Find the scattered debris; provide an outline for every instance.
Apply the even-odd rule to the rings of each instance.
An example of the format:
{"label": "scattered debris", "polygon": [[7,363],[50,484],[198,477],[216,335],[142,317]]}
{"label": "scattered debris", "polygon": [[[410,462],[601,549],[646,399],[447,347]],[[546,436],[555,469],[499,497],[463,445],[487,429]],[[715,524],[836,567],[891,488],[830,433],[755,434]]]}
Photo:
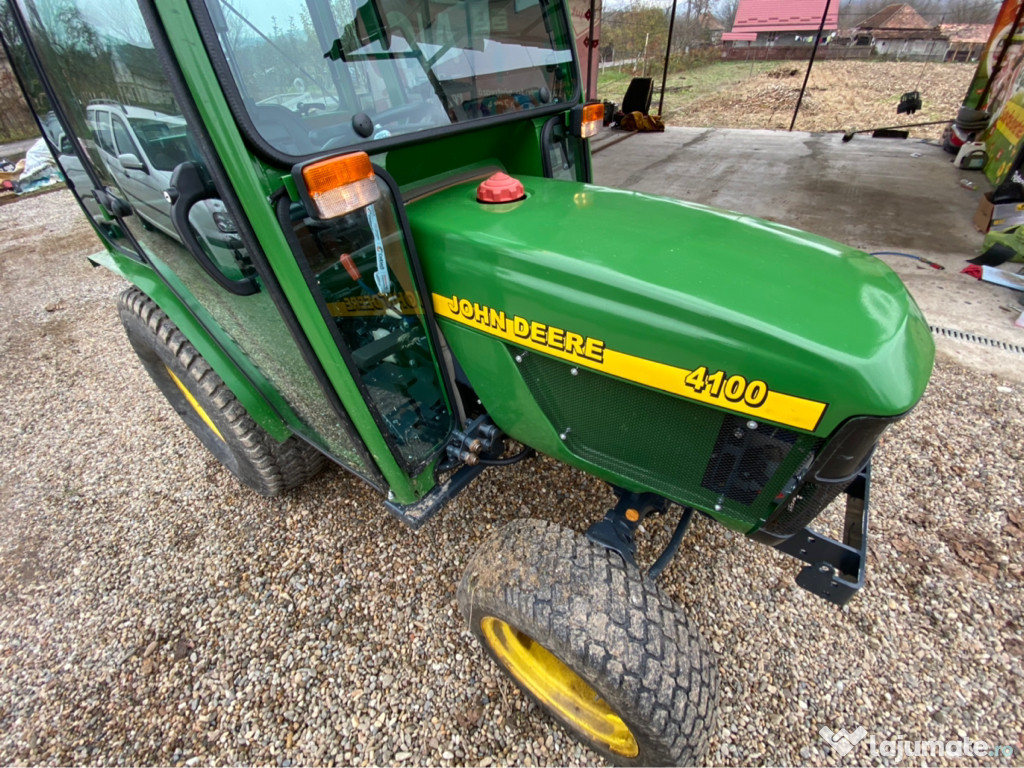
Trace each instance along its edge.
{"label": "scattered debris", "polygon": [[660,117],[652,115],[647,115],[635,110],[634,112],[623,114],[617,124],[621,129],[629,131],[652,132],[663,132],[665,127]]}
{"label": "scattered debris", "polygon": [[1003,231],[991,231],[986,234],[982,247],[982,253],[978,256],[968,260],[971,264],[995,267],[1008,261],[1024,262],[1024,226],[1015,226]]}
{"label": "scattered debris", "polygon": [[972,264],[960,271],[963,273],[983,281],[1010,288],[1017,291],[1024,291],[1024,275],[1016,274],[990,266]]}

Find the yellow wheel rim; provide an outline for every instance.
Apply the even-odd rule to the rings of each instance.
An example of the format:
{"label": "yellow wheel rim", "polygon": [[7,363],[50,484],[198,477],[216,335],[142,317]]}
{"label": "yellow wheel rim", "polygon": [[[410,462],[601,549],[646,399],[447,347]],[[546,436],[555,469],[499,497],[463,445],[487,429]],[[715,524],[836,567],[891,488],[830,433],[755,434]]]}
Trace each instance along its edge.
{"label": "yellow wheel rim", "polygon": [[616,754],[630,758],[638,756],[639,747],[630,729],[590,685],[535,640],[496,617],[484,617],[481,622],[481,629],[486,642],[502,664],[526,690],[532,694],[548,709],[576,728],[583,736]]}
{"label": "yellow wheel rim", "polygon": [[165,366],[166,370],[191,406],[196,412],[202,420],[223,443],[224,439],[219,429],[214,424],[206,412],[174,373],[170,369]]}

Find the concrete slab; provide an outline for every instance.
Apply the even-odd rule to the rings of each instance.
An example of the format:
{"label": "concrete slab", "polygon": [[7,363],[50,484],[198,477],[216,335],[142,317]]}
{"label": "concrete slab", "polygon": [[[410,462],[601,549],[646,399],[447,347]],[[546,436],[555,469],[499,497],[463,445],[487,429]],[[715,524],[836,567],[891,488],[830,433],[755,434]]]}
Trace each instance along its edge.
{"label": "concrete slab", "polygon": [[[1021,294],[959,274],[966,261],[980,251],[983,236],[975,230],[971,221],[982,192],[990,188],[982,173],[957,170],[941,147],[921,141],[881,139],[859,136],[844,144],[841,134],[669,127],[660,134],[626,134],[603,130],[593,141],[595,183],[668,196],[741,212],[803,229],[870,252],[895,251],[921,256],[945,266],[943,272],[901,256],[881,256],[902,278],[933,326],[953,329],[1024,348],[1024,330],[1013,324],[1023,308],[1016,301]],[[940,353],[974,368],[1024,382],[1024,355],[937,335],[936,342]],[[978,190],[963,189],[960,179],[975,181]],[[1020,265],[1005,265],[1015,271]]]}

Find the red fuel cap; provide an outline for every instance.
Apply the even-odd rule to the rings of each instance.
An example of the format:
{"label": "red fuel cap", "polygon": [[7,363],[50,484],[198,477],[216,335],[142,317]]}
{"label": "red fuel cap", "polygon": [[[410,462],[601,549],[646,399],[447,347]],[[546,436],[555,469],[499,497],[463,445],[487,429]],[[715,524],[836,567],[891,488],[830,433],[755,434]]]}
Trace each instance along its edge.
{"label": "red fuel cap", "polygon": [[521,182],[502,172],[497,172],[479,185],[477,192],[477,201],[483,203],[505,203],[514,202],[525,198],[525,191]]}

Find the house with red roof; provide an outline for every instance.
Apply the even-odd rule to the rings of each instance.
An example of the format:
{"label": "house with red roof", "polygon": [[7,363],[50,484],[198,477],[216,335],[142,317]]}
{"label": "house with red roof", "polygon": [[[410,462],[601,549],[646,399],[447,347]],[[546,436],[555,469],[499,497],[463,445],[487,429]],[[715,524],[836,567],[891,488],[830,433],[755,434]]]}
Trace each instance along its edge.
{"label": "house with red roof", "polygon": [[[827,0],[740,0],[732,30],[722,35],[722,41],[735,47],[748,46],[786,46],[806,44],[813,44],[825,13]],[[823,31],[825,40],[838,29],[839,0],[830,1]]]}
{"label": "house with red roof", "polygon": [[929,24],[910,4],[892,4],[858,24],[853,34],[853,45],[872,45],[876,54],[893,56],[899,59],[932,60],[943,60],[949,45],[949,38],[938,26]]}

